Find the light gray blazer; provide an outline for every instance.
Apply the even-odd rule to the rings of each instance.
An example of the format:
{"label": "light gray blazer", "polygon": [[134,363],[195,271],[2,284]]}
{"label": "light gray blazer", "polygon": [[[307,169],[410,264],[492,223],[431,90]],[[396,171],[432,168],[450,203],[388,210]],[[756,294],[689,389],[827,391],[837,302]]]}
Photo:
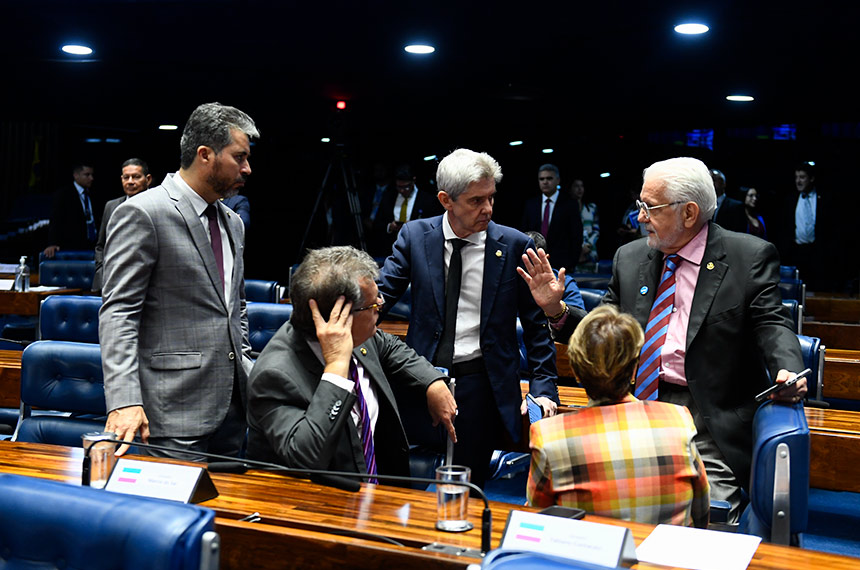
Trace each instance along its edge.
{"label": "light gray blazer", "polygon": [[119,205],[110,218],[105,253],[103,297],[99,326],[107,410],[142,404],[149,420],[152,437],[194,437],[213,433],[221,425],[231,401],[234,379],[238,379],[243,403],[250,359],[243,273],[244,228],[238,216],[219,202],[215,202],[234,252],[232,308],[229,312],[207,232],[190,204],[169,173],[161,185]]}

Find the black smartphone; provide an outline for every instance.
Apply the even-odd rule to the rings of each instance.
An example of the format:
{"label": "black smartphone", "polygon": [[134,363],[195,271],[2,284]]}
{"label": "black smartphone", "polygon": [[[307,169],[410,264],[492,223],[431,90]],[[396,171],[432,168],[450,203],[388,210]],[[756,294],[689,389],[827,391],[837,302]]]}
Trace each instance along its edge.
{"label": "black smartphone", "polygon": [[576,519],[582,519],[587,512],[582,509],[557,505],[552,505],[538,512],[542,514],[565,518]]}
{"label": "black smartphone", "polygon": [[755,398],[757,402],[761,402],[769,397],[772,393],[777,392],[794,384],[800,379],[811,373],[811,369],[807,368],[788,380],[782,383],[778,383],[771,386],[767,389],[760,393]]}

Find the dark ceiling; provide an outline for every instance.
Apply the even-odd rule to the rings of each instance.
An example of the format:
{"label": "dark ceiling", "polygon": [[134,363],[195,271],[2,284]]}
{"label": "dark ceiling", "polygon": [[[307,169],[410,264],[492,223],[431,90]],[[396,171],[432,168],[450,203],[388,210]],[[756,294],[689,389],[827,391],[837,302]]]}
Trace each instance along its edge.
{"label": "dark ceiling", "polygon": [[[145,131],[164,121],[181,125],[194,105],[211,99],[233,104],[253,114],[265,133],[267,122],[309,141],[338,130],[331,123],[334,98],[350,101],[346,129],[364,139],[400,137],[413,143],[418,138],[429,148],[458,137],[540,138],[543,145],[582,132],[626,132],[660,129],[857,119],[855,75],[857,6],[853,3],[723,1],[641,3],[612,1],[596,2],[274,2],[254,0],[90,0],[58,1],[20,0],[4,3],[4,95],[8,117],[53,120],[122,130]],[[89,43],[96,50],[89,62],[73,63],[58,48],[69,40]],[[712,32],[699,37],[679,37],[671,28],[687,18],[707,22]],[[419,57],[403,53],[403,45],[421,39],[438,46],[435,55]],[[723,97],[734,92],[752,93],[758,100],[750,104],[728,103]]]}

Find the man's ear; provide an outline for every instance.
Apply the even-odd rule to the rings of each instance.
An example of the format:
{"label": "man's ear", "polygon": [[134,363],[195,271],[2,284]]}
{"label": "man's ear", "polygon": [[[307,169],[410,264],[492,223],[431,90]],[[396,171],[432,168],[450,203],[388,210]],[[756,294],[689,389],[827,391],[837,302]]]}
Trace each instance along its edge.
{"label": "man's ear", "polygon": [[691,201],[684,204],[683,209],[683,223],[685,228],[693,228],[697,223],[699,218],[700,210],[697,203]]}
{"label": "man's ear", "polygon": [[440,190],[437,195],[437,197],[442,205],[446,210],[450,210],[452,207],[452,200],[446,191]]}
{"label": "man's ear", "polygon": [[197,156],[201,163],[207,163],[214,159],[215,154],[212,148],[204,145],[202,145],[197,148]]}

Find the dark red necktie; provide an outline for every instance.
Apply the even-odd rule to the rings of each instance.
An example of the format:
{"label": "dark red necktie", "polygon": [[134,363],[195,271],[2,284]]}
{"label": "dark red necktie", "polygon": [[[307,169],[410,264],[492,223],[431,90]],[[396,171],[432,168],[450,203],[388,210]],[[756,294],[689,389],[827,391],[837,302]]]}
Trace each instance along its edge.
{"label": "dark red necktie", "polygon": [[209,221],[210,241],[213,252],[221,279],[222,291],[224,287],[224,268],[222,244],[220,229],[218,222],[217,210],[215,204],[210,204],[204,212]]}

